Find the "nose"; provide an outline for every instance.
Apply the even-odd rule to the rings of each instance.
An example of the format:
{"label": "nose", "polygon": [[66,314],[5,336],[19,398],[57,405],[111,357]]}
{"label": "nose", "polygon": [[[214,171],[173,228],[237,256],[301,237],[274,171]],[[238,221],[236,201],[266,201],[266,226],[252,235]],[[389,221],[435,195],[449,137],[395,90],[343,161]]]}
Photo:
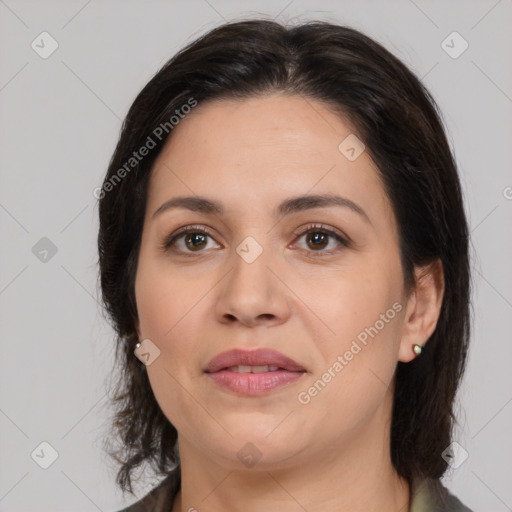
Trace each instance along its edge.
{"label": "nose", "polygon": [[[216,304],[216,314],[220,322],[231,324],[238,322],[243,325],[249,327],[260,325],[273,326],[286,322],[290,315],[290,291],[284,283],[283,271],[269,249],[262,250],[254,259],[254,254],[249,254],[254,250],[250,241],[245,245],[241,243],[232,259],[232,267],[227,276],[222,282]],[[249,251],[244,252],[249,246]],[[246,257],[248,253],[251,257]]]}

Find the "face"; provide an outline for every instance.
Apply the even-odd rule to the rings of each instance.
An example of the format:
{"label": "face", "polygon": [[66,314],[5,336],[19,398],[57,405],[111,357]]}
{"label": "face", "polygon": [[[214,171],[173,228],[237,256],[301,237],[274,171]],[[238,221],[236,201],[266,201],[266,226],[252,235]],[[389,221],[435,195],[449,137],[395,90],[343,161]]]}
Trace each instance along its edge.
{"label": "face", "polygon": [[[260,466],[273,468],[331,456],[333,445],[348,452],[369,431],[379,436],[389,425],[393,378],[397,363],[406,307],[396,221],[373,161],[364,150],[357,158],[338,147],[354,131],[349,124],[323,104],[313,99],[275,94],[264,97],[199,104],[175,129],[152,169],[135,286],[140,340],[149,339],[161,353],[147,368],[152,390],[164,414],[178,431],[180,439],[203,455],[229,466],[240,468],[239,450],[260,452]],[[295,361],[304,371],[284,377],[279,386],[251,395],[221,385],[204,369],[217,354],[233,349],[252,350],[270,347]],[[161,208],[167,201],[184,196],[200,197],[219,204],[223,211],[194,210],[183,206]],[[304,195],[342,197],[337,204],[297,200],[280,209],[284,202]],[[251,377],[229,375],[230,382]]]}

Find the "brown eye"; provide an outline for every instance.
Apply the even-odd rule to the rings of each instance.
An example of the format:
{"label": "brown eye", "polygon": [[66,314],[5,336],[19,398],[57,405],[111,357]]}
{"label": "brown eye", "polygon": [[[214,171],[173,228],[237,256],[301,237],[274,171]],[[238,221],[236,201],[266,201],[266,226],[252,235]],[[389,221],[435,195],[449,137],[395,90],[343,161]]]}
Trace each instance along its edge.
{"label": "brown eye", "polygon": [[191,233],[186,233],[184,238],[184,242],[186,247],[192,250],[196,249],[200,249],[207,245],[206,240],[207,235],[203,233],[197,232]]}
{"label": "brown eye", "polygon": [[165,239],[161,246],[164,251],[174,250],[172,251],[185,254],[205,252],[202,250],[208,247],[208,239],[213,239],[212,233],[206,227],[192,226],[185,226]]}
{"label": "brown eye", "polygon": [[310,232],[306,233],[306,243],[311,245],[309,246],[315,249],[321,249],[325,248],[328,244],[328,240],[330,235],[324,232],[313,231],[315,232]]}
{"label": "brown eye", "polygon": [[[295,234],[301,238],[305,236],[305,250],[311,253],[318,253],[318,256],[329,255],[339,250],[344,247],[349,247],[349,241],[338,232],[331,229],[327,228],[322,225],[309,225],[306,230]],[[334,240],[334,247],[329,250],[323,250],[330,245],[331,240]]]}
{"label": "brown eye", "polygon": [[[212,233],[208,228],[201,226],[185,226],[165,239],[161,246],[164,252],[171,251],[185,255],[204,252],[208,247],[208,239],[214,240]],[[306,251],[310,253],[319,253],[314,256],[329,255],[340,250],[340,247],[350,247],[349,241],[339,233],[333,229],[326,228],[322,225],[309,225],[306,230],[299,233],[294,234],[300,238],[305,237]],[[323,250],[330,245],[333,240],[335,246],[329,250]]]}

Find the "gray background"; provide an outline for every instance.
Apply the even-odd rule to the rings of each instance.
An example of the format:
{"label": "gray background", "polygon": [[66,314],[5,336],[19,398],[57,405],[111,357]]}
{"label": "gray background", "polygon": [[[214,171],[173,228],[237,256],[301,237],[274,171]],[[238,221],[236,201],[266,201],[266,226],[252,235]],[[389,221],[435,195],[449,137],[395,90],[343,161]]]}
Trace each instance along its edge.
{"label": "gray background", "polygon": [[[468,369],[458,401],[460,424],[455,438],[470,456],[461,466],[448,472],[443,482],[474,511],[512,511],[511,460],[512,388],[511,384],[512,250],[511,224],[512,216],[512,74],[510,57],[512,46],[512,1],[304,1],[300,0],[227,2],[220,0],[166,1],[0,1],[0,170],[0,217],[2,233],[0,292],[2,353],[0,360],[0,511],[111,511],[131,501],[115,489],[113,472],[101,450],[101,440],[108,426],[105,384],[113,361],[113,334],[103,318],[98,302],[96,238],[97,230],[97,203],[92,191],[100,185],[119,132],[121,121],[139,90],[171,55],[194,38],[225,21],[262,13],[279,20],[296,22],[316,18],[356,27],[379,41],[411,67],[424,81],[442,109],[461,174],[471,229],[474,282],[474,331]],[[458,58],[450,57],[440,44],[455,30],[470,44]],[[30,45],[46,30],[60,46],[45,60]],[[58,452],[58,459],[44,470],[35,461],[49,460],[50,450],[39,444],[46,441]],[[155,481],[145,480],[138,489],[141,496]],[[47,237],[58,251],[54,255],[48,242]],[[460,49],[460,40],[449,44]]]}

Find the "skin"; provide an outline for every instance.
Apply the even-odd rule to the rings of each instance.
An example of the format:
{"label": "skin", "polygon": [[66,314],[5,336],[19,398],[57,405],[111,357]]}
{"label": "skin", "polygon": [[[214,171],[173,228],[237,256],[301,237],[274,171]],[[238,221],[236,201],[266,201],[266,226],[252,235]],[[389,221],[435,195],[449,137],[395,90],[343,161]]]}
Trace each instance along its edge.
{"label": "skin", "polygon": [[[348,122],[314,99],[276,94],[241,100],[226,100],[200,104],[178,125],[155,163],[150,182],[135,288],[139,320],[137,328],[141,340],[148,338],[160,349],[160,356],[146,367],[153,392],[164,414],[178,431],[183,486],[174,503],[173,512],[190,510],[272,512],[321,511],[404,511],[410,509],[410,488],[391,466],[389,439],[396,362],[414,359],[413,344],[424,344],[435,329],[444,290],[441,264],[416,269],[417,288],[407,293],[402,275],[396,220],[374,163],[366,151],[350,162],[337,147],[353,130]],[[301,364],[308,371],[298,380],[261,397],[238,396],[217,386],[202,370],[215,355],[231,348],[273,347]],[[311,387],[366,328],[374,325],[396,302],[403,307],[308,404],[299,403],[297,394]],[[369,221],[346,207],[315,208],[275,219],[271,212],[282,200],[303,194],[336,193],[360,205]],[[222,202],[226,209],[224,217],[174,208],[153,217],[153,213],[169,199],[186,195],[204,196]],[[314,222],[338,229],[352,241],[347,248],[331,236],[319,242],[295,233]],[[165,238],[188,223],[210,227],[214,235],[193,244],[194,236],[182,235],[167,252],[160,248]],[[235,250],[248,235],[257,241],[264,251],[249,265]],[[245,467],[236,453],[250,441],[263,456],[253,467]]]}

